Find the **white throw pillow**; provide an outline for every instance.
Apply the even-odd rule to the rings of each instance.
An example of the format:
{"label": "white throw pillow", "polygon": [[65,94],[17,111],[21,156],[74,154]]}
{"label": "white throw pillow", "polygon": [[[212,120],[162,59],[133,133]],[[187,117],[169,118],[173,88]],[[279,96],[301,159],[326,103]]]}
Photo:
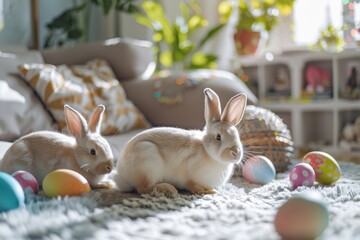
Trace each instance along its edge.
{"label": "white throw pillow", "polygon": [[51,117],[46,111],[33,91],[21,78],[18,73],[18,65],[26,63],[43,63],[43,61],[40,53],[36,51],[27,52],[16,54],[12,54],[0,52],[0,141],[13,141],[22,136],[28,133],[41,130],[47,130],[54,129]]}

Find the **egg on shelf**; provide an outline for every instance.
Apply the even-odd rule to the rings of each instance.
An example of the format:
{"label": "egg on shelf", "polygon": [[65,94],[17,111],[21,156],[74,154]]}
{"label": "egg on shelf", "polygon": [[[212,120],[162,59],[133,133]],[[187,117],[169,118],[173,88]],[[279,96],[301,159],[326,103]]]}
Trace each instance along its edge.
{"label": "egg on shelf", "polygon": [[12,175],[20,184],[24,191],[25,195],[34,194],[38,194],[39,189],[37,180],[36,179],[31,173],[21,170],[14,172]]}
{"label": "egg on shelf", "polygon": [[314,151],[307,153],[303,158],[303,162],[311,165],[315,172],[315,181],[316,181],[321,184],[326,185],[330,185],[334,183],[340,179],[341,175],[341,170],[339,165],[335,159],[329,154],[321,151]]}
{"label": "egg on shelf", "polygon": [[0,212],[7,211],[18,208],[24,205],[25,197],[24,192],[20,184],[17,180],[7,173],[3,172],[0,172]]}
{"label": "egg on shelf", "polygon": [[243,165],[242,169],[244,178],[248,181],[252,183],[261,184],[265,184],[270,182],[274,179],[276,175],[276,171],[274,166],[272,162],[266,157],[265,156],[257,155],[258,156],[253,156],[247,159],[246,160]]}
{"label": "egg on shelf", "polygon": [[292,169],[289,174],[289,179],[293,190],[300,186],[309,186],[307,187],[313,186],[313,185],[315,181],[315,172],[309,163],[297,163]]}
{"label": "egg on shelf", "polygon": [[320,192],[304,192],[303,193],[294,195],[279,207],[274,219],[274,225],[277,232],[283,239],[314,239],[322,234],[328,225],[329,219],[329,213],[326,204],[322,201]]}
{"label": "egg on shelf", "polygon": [[91,191],[90,185],[84,176],[79,173],[72,170],[66,169],[59,169],[49,173],[43,180],[42,184],[43,190],[46,196],[51,197],[62,196],[79,196],[83,194]]}

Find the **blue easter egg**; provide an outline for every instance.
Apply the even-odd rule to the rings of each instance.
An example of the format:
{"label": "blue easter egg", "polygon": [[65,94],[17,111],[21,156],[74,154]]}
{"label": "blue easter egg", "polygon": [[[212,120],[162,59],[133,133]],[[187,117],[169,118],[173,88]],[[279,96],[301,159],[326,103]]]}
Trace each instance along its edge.
{"label": "blue easter egg", "polygon": [[24,192],[21,186],[17,180],[10,175],[4,172],[0,172],[0,212],[7,211],[18,208],[24,204],[25,197]]}
{"label": "blue easter egg", "polygon": [[265,156],[257,155],[247,159],[243,165],[243,175],[246,180],[252,183],[261,184],[266,184],[270,182],[274,179],[276,175],[276,171],[274,166],[270,160],[266,157]]}

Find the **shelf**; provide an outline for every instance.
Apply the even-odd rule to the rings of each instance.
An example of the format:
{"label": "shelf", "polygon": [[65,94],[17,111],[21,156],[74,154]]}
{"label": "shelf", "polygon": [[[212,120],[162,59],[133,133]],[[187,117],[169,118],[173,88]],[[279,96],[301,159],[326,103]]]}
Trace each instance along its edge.
{"label": "shelf", "polygon": [[360,100],[348,100],[340,99],[336,101],[336,105],[339,110],[356,110],[360,109]]}
{"label": "shelf", "polygon": [[[295,146],[300,148],[325,149],[332,152],[337,150],[341,153],[340,144],[343,128],[347,121],[354,122],[355,119],[360,116],[360,48],[355,49],[348,49],[340,53],[314,52],[298,52],[280,55],[273,55],[270,61],[264,57],[257,56],[253,57],[238,57],[236,60],[243,70],[249,74],[249,79],[254,81],[255,90],[259,99],[259,106],[266,108],[274,112],[281,118],[291,131]],[[347,86],[350,74],[352,68],[356,68],[355,86],[357,86],[358,96],[345,94],[348,90]],[[313,81],[323,81],[324,89],[318,89],[317,96],[311,95],[306,85]],[[289,79],[289,86],[279,88],[275,87],[279,74],[279,68]],[[360,155],[360,150],[355,153],[352,151],[347,154],[356,154]],[[353,96],[352,100],[348,99]]]}
{"label": "shelf", "polygon": [[265,65],[264,69],[264,73],[266,77],[267,75],[267,80],[264,85],[265,91],[264,93],[265,97],[282,98],[287,98],[291,97],[290,82],[290,70],[287,64],[283,63],[277,63],[275,64],[269,64]]}
{"label": "shelf", "polygon": [[282,111],[287,110],[289,111],[294,109],[311,110],[318,110],[320,111],[331,110],[335,107],[334,106],[335,101],[333,100],[309,101],[311,100],[284,100],[276,101],[260,100],[260,105],[263,107],[268,108],[272,110]]}
{"label": "shelf", "polygon": [[333,111],[324,111],[320,112],[316,110],[307,111],[302,114],[302,121],[304,129],[303,130],[303,141],[305,146],[317,145],[320,146],[333,146],[335,143],[333,137],[333,131],[328,129],[335,129],[334,126]]}

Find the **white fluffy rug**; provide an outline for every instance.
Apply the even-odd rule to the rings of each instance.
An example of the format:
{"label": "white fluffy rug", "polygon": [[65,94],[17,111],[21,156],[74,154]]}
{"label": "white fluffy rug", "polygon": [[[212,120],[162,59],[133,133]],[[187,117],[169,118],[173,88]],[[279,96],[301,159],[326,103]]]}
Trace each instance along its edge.
{"label": "white fluffy rug", "polygon": [[249,184],[241,178],[236,178],[230,183],[221,188],[218,195],[197,196],[183,194],[176,198],[171,199],[160,196],[143,196],[124,194],[114,191],[94,191],[86,196],[60,199],[50,199],[40,196],[27,202],[26,207],[0,214],[0,239],[126,239],[240,239],[257,239],[262,240],[279,239],[273,225],[273,220],[278,207],[295,193],[313,190],[321,193],[328,205],[329,215],[329,225],[323,235],[318,239],[345,240],[360,239],[360,165],[348,163],[340,163],[343,174],[341,179],[334,185],[329,187],[315,186],[310,188],[301,187],[294,191],[290,191],[290,184],[286,173],[278,174],[277,179],[266,185]]}

